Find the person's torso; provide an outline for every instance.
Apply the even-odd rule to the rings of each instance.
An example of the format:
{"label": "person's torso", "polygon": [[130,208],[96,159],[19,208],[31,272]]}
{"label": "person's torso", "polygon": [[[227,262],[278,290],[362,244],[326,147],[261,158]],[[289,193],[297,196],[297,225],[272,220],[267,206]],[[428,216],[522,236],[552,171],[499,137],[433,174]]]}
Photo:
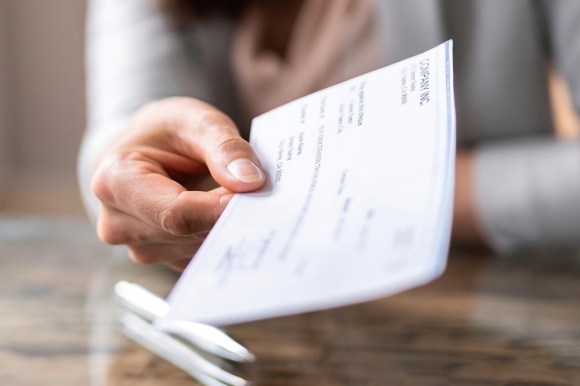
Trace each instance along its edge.
{"label": "person's torso", "polygon": [[[468,145],[480,141],[513,136],[543,134],[553,131],[547,82],[548,67],[545,41],[546,37],[539,2],[528,0],[404,0],[380,0],[373,4],[379,55],[364,65],[350,67],[345,65],[325,82],[318,84],[321,88],[377,67],[390,64],[429,49],[449,38],[454,40],[455,81],[459,143]],[[210,101],[239,121],[243,123],[244,105],[241,101],[239,80],[233,75],[236,71],[232,56],[236,26],[224,21],[213,20],[193,27],[188,42],[196,47],[195,60],[202,60],[203,77],[200,81],[207,82],[211,91]],[[356,48],[355,44],[335,57],[337,61],[349,60],[349,53]],[[315,91],[305,87],[302,95]],[[247,130],[247,124],[241,124],[242,131]],[[344,25],[344,30],[348,31],[350,26]]]}

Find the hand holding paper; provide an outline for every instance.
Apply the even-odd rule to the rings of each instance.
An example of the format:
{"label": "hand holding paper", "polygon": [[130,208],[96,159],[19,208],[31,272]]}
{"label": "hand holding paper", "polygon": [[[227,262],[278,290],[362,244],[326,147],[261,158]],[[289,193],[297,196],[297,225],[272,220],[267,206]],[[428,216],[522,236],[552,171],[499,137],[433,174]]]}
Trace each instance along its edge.
{"label": "hand holding paper", "polygon": [[235,195],[169,297],[170,312],[161,322],[189,320],[220,325],[334,307],[382,297],[426,282],[438,276],[445,267],[451,221],[455,143],[455,127],[451,41],[423,54],[355,78],[289,103],[254,119],[252,126],[251,142],[267,174],[266,186],[258,192]]}

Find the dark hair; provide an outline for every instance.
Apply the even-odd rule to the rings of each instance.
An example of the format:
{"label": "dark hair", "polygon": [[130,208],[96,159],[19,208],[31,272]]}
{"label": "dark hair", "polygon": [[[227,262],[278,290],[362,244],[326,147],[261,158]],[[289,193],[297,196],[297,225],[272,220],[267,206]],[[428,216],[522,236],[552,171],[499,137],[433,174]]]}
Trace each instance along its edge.
{"label": "dark hair", "polygon": [[[223,17],[227,17],[236,21],[241,18],[248,7],[256,7],[268,13],[270,22],[275,23],[278,17],[285,18],[291,21],[302,5],[302,0],[155,0],[175,23],[178,28],[186,28],[192,20],[206,19],[216,16]],[[262,37],[263,41],[261,43],[264,48],[279,52],[283,55],[286,51],[287,40],[281,35],[285,34],[284,30],[291,28],[291,24],[287,23],[282,23],[282,28],[277,28],[280,33],[274,34],[269,34]]]}
{"label": "dark hair", "polygon": [[155,0],[161,5],[164,10],[177,20],[197,19],[215,16],[225,16],[234,19],[239,18],[243,12],[250,3],[256,2],[259,0]]}

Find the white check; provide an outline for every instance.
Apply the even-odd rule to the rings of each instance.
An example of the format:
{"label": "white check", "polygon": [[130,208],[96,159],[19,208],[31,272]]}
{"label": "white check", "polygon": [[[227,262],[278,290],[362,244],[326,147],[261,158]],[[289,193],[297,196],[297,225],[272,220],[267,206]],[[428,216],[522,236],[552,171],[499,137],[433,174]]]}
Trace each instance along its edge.
{"label": "white check", "polygon": [[235,195],[169,297],[170,313],[161,322],[188,320],[222,325],[335,307],[378,298],[428,282],[441,274],[445,267],[451,227],[455,153],[455,123],[452,58],[452,45],[449,41],[423,54],[355,78],[291,102],[255,118],[252,123],[251,142],[268,174],[266,187],[256,193]]}

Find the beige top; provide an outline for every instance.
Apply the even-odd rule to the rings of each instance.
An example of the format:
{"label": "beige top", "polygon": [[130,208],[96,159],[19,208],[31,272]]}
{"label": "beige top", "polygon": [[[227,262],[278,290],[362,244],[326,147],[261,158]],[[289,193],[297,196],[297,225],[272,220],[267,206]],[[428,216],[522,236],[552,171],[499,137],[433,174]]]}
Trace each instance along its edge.
{"label": "beige top", "polygon": [[243,106],[245,115],[251,118],[297,98],[380,67],[382,61],[379,52],[378,32],[374,15],[376,11],[373,0],[305,0],[301,6],[293,25],[283,57],[278,53],[261,50],[259,44],[265,34],[268,15],[258,9],[252,9],[236,27],[232,47],[232,67],[235,81]]}

